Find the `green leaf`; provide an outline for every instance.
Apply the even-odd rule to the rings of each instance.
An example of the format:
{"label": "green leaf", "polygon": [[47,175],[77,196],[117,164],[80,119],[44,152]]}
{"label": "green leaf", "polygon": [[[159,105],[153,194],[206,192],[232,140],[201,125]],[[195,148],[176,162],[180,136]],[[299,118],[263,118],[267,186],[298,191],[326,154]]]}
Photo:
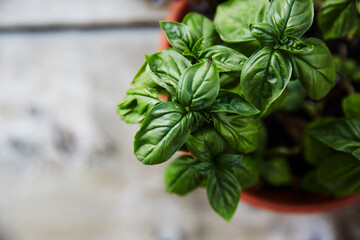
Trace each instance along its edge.
{"label": "green leaf", "polygon": [[208,178],[207,189],[207,194],[210,204],[214,210],[216,212],[227,221],[230,221],[234,214],[237,208],[240,199],[241,191],[241,187],[238,181],[234,175],[229,170],[219,169],[214,169],[210,174]]}
{"label": "green leaf", "polygon": [[248,58],[246,56],[228,47],[223,46],[219,45],[208,47],[200,57],[204,60],[202,61],[206,61],[210,58],[212,58],[214,62],[215,62],[219,72],[241,71],[245,62]]}
{"label": "green leaf", "polygon": [[257,157],[260,155],[261,157],[265,150],[269,140],[268,133],[267,129],[264,124],[260,122],[260,127],[259,140],[258,145],[256,149],[256,151],[254,155]]}
{"label": "green leaf", "polygon": [[257,24],[251,24],[250,27],[250,31],[253,37],[257,39],[262,45],[267,46],[274,46],[280,39],[280,34],[278,30],[268,23],[259,23]]}
{"label": "green leaf", "polygon": [[350,95],[343,99],[343,103],[342,104],[343,110],[346,116],[352,118],[356,118],[360,119],[360,93],[358,93]]}
{"label": "green leaf", "polygon": [[174,96],[176,96],[176,91],[181,74],[192,64],[185,57],[173,50],[164,50],[151,55],[146,57],[150,69],[154,75],[153,80],[160,86],[164,88],[168,91]]}
{"label": "green leaf", "polygon": [[327,188],[320,183],[317,177],[316,171],[309,171],[305,176],[302,181],[301,184],[301,188],[311,193],[317,194],[321,193],[322,194],[329,195],[333,195],[333,193]]}
{"label": "green leaf", "polygon": [[360,160],[360,148],[359,148],[352,153],[354,157],[355,157]]}
{"label": "green leaf", "polygon": [[229,169],[233,168],[240,164],[240,162],[244,157],[244,155],[234,154],[222,154],[216,157],[216,168]]}
{"label": "green leaf", "polygon": [[201,55],[203,52],[205,47],[204,46],[204,39],[202,36],[195,44],[192,50],[192,55],[194,55],[197,60]]}
{"label": "green leaf", "polygon": [[145,61],[136,74],[131,83],[131,85],[135,86],[136,87],[141,87],[154,88],[158,86],[153,80],[153,76],[151,72],[148,68],[148,65],[146,61]]}
{"label": "green leaf", "polygon": [[268,21],[279,31],[281,36],[285,36],[292,35],[296,37],[300,37],[309,29],[312,24],[314,15],[314,8],[312,0],[272,0],[270,4],[268,16]]}
{"label": "green leaf", "polygon": [[[191,61],[194,61],[192,60],[197,59],[197,56],[191,51],[187,50],[183,52],[182,55],[186,57]],[[200,46],[196,46],[196,43],[193,48],[194,49],[195,47],[199,47]]]}
{"label": "green leaf", "polygon": [[239,115],[230,114],[224,113],[213,113],[214,125],[217,130],[233,148],[239,151],[244,154],[252,152],[257,148],[261,126],[259,121],[248,118],[245,118]]}
{"label": "green leaf", "polygon": [[199,40],[202,37],[204,37],[204,47],[206,48],[216,44],[220,42],[220,39],[218,34],[216,31],[214,23],[208,18],[200,14],[194,12],[190,12],[192,13],[187,14],[183,20],[183,23],[190,27],[190,28],[196,35]]}
{"label": "green leaf", "polygon": [[325,39],[337,38],[346,36],[351,31],[356,27],[357,23],[357,13],[355,4],[355,0],[326,0],[322,5],[318,15],[318,20],[319,26],[323,34]]}
{"label": "green leaf", "polygon": [[281,108],[285,110],[290,112],[298,110],[303,104],[306,97],[306,92],[299,81],[295,80],[296,81],[290,81],[288,85],[287,84],[286,93],[287,93],[282,103],[282,104]]}
{"label": "green leaf", "polygon": [[203,128],[197,131],[190,135],[186,143],[190,153],[194,155],[198,159],[202,161],[211,161],[214,157],[221,153],[225,151],[226,147],[226,142],[216,130],[212,128],[208,127],[207,128]]}
{"label": "green leaf", "polygon": [[269,6],[269,0],[231,0],[221,4],[217,7],[214,22],[222,40],[226,42],[244,42],[254,40],[254,37],[250,34],[249,24],[254,23],[262,22],[266,19],[265,15]]}
{"label": "green leaf", "polygon": [[170,21],[160,21],[160,25],[162,29],[165,33],[167,37],[168,40],[173,47],[181,53],[182,53],[188,50],[190,53],[198,39],[197,37],[190,28],[186,24]]}
{"label": "green leaf", "polygon": [[[304,149],[303,153],[305,160],[309,163],[313,165],[318,165],[323,161],[324,161],[335,153],[335,151],[325,144],[320,141],[316,138],[311,135],[306,131],[304,139]],[[325,124],[332,121],[332,119],[320,118],[316,120],[315,120],[308,125],[307,128],[308,129]]]}
{"label": "green leaf", "polygon": [[247,99],[261,111],[265,111],[273,101],[274,101],[279,97],[286,87],[291,77],[292,67],[288,58],[281,52],[268,47],[263,47],[250,57],[246,62],[243,68],[240,81],[244,96]]}
{"label": "green leaf", "polygon": [[196,64],[186,69],[181,76],[177,90],[178,98],[180,104],[186,107],[188,106],[194,111],[203,109],[208,107],[212,105],[216,98],[218,94],[220,87],[219,73],[218,72],[215,63],[211,61],[208,62]]}
{"label": "green leaf", "polygon": [[188,114],[184,108],[175,102],[162,102],[154,107],[147,115],[144,120],[139,131],[135,134],[134,148],[135,154],[138,160],[147,165],[159,164],[168,160],[186,141],[190,133],[190,128],[193,121],[190,114]]}
{"label": "green leaf", "polygon": [[165,173],[164,178],[167,191],[171,193],[175,193],[182,196],[189,193],[198,187],[201,183],[204,177],[200,170],[203,168],[202,163],[195,159],[191,156],[183,155],[176,159],[165,168]]}
{"label": "green leaf", "polygon": [[360,161],[359,161],[350,155],[344,154],[337,154],[332,156],[327,159],[323,163],[317,170],[317,177],[320,183],[328,188],[334,192],[339,196],[342,196],[358,192],[360,191]]}
{"label": "green leaf", "polygon": [[145,115],[149,112],[152,107],[161,101],[157,95],[157,91],[153,89],[141,88],[136,88],[134,89],[129,89],[126,96],[124,98],[118,105],[117,113],[123,120],[129,124],[137,123],[141,123],[145,117]]}
{"label": "green leaf", "polygon": [[348,59],[344,60],[338,57],[334,57],[336,68],[336,72],[344,77],[349,78],[349,80],[356,82],[359,82],[360,80],[360,68],[356,61],[353,59]]}
{"label": "green leaf", "polygon": [[308,52],[312,51],[313,46],[302,41],[300,39],[293,36],[288,36],[281,41],[279,49],[280,49],[287,52],[291,54],[299,54],[297,53],[305,54],[303,53]]}
{"label": "green leaf", "polygon": [[356,7],[359,14],[360,14],[360,0],[356,0]]}
{"label": "green leaf", "polygon": [[192,118],[193,118],[193,122],[191,128],[191,133],[195,132],[205,124],[209,122],[210,120],[210,115],[207,113],[203,111],[193,111],[189,112]]}
{"label": "green leaf", "polygon": [[275,186],[289,185],[292,181],[292,177],[290,167],[286,159],[287,158],[280,157],[276,157],[267,162],[263,162],[262,169],[262,174],[265,180],[272,185]]}
{"label": "green leaf", "polygon": [[220,90],[219,94],[217,98],[213,104],[209,109],[210,112],[224,112],[236,114],[244,116],[251,116],[259,113],[261,112],[244,98],[241,96],[235,93],[228,91],[224,90]]}
{"label": "green leaf", "polygon": [[[235,176],[238,180],[242,188],[248,188],[254,185],[259,179],[259,171],[260,171],[258,159],[255,158],[250,155],[248,155],[243,158],[239,159],[239,160],[238,164],[233,167],[233,171]],[[240,156],[242,155],[238,155],[236,156]]]}
{"label": "green leaf", "polygon": [[231,48],[238,52],[242,53],[243,54],[248,57],[249,57],[253,54],[260,48],[262,47],[262,45],[258,40],[254,39],[252,41],[242,42],[237,42],[231,43],[227,42],[223,43],[223,45]]}
{"label": "green leaf", "polygon": [[342,119],[338,119],[322,125],[309,129],[308,131],[311,135],[319,140],[325,144],[335,149],[336,150],[345,152],[352,153],[360,147],[360,119],[350,119],[344,118]]}
{"label": "green leaf", "polygon": [[308,50],[302,51],[297,54],[292,55],[292,63],[295,76],[299,79],[303,86],[306,90],[309,97],[313,99],[318,100],[324,97],[332,88],[335,84],[336,76],[335,67],[335,63],[333,58],[329,50],[324,42],[318,39],[314,38],[310,38],[303,41],[307,44],[312,45],[312,48]]}
{"label": "green leaf", "polygon": [[229,73],[222,73],[220,76],[220,88],[223,89],[230,89],[235,87],[239,85],[240,81],[240,73],[236,72],[236,73],[231,72]]}

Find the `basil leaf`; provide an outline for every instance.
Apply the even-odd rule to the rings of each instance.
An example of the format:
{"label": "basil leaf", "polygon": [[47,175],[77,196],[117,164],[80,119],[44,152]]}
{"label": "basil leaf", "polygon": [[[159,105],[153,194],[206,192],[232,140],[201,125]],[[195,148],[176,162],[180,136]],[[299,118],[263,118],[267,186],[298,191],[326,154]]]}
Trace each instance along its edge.
{"label": "basil leaf", "polygon": [[262,45],[258,40],[254,39],[252,41],[242,42],[233,42],[231,43],[227,42],[223,43],[223,45],[231,48],[238,52],[242,53],[243,54],[248,57],[249,57],[262,47]]}
{"label": "basil leaf", "polygon": [[258,145],[256,149],[255,156],[261,155],[265,150],[269,139],[268,134],[267,127],[266,129],[265,125],[260,122],[260,127],[259,138]]}
{"label": "basil leaf", "polygon": [[216,31],[214,23],[208,18],[200,14],[194,12],[190,12],[192,13],[187,14],[183,20],[183,23],[190,27],[190,28],[196,35],[198,39],[202,37],[204,37],[204,47],[206,48],[216,44],[220,42],[220,39],[218,34]]}
{"label": "basil leaf", "polygon": [[[249,155],[246,156],[242,158],[239,158],[238,164],[232,167],[235,176],[243,188],[248,188],[252,186],[258,181],[259,177],[260,168],[259,167],[259,160]],[[240,155],[234,155],[237,156],[242,156]]]}
{"label": "basil leaf", "polygon": [[191,133],[195,132],[196,131],[204,125],[204,124],[209,122],[210,120],[210,115],[208,113],[201,111],[191,111],[190,114],[193,119],[193,122],[191,128]]}
{"label": "basil leaf", "polygon": [[205,42],[204,41],[204,37],[201,37],[195,44],[192,50],[192,55],[194,55],[197,60],[201,55],[203,52],[205,47],[204,46]]}
{"label": "basil leaf", "polygon": [[220,90],[219,94],[217,98],[213,104],[209,109],[210,112],[224,112],[238,114],[244,116],[249,116],[257,114],[261,112],[244,98],[241,96],[235,93],[228,91],[224,90]]}
{"label": "basil leaf", "polygon": [[[197,55],[196,55],[191,51],[187,50],[183,52],[182,55],[186,57],[191,61],[194,61],[194,59],[197,59]],[[193,46],[196,47],[200,47],[198,46]]]}
{"label": "basil leaf", "polygon": [[[309,163],[313,165],[317,165],[321,164],[322,161],[324,161],[335,153],[335,151],[325,144],[320,141],[316,138],[314,137],[306,131],[306,133],[304,139],[304,149],[303,153],[305,160]],[[319,118],[308,125],[307,129],[310,129],[327,123],[331,121],[330,119]]]}
{"label": "basil leaf", "polygon": [[281,46],[278,48],[280,49],[287,52],[291,54],[295,54],[309,52],[313,49],[313,46],[309,44],[307,44],[300,40],[300,39],[293,36],[288,36],[281,41]]}
{"label": "basil leaf", "polygon": [[230,72],[226,73],[222,73],[220,76],[220,88],[223,89],[229,89],[236,87],[240,82],[240,73],[236,72]]}
{"label": "basil leaf", "polygon": [[270,4],[268,16],[268,21],[279,31],[281,36],[293,35],[296,37],[301,37],[310,27],[312,25],[314,13],[313,0],[272,0]]}
{"label": "basil leaf", "polygon": [[182,53],[188,50],[190,53],[198,39],[197,37],[188,26],[182,23],[175,22],[171,21],[160,21],[160,25],[162,29],[165,33],[169,42],[175,49],[181,53]]}
{"label": "basil leaf", "polygon": [[332,88],[335,84],[336,76],[335,67],[335,63],[333,58],[329,50],[324,42],[318,39],[314,38],[309,38],[304,41],[307,44],[312,45],[312,48],[305,50],[293,55],[291,59],[295,76],[297,76],[303,86],[306,90],[309,97],[313,99],[318,100],[324,97]]}
{"label": "basil leaf", "polygon": [[173,50],[164,50],[149,56],[145,56],[147,60],[149,68],[154,74],[153,80],[160,86],[164,88],[168,91],[174,96],[176,96],[176,91],[181,74],[189,67],[192,65],[185,57]]}
{"label": "basil leaf", "polygon": [[322,125],[312,128],[311,127],[308,131],[311,135],[319,140],[325,144],[335,149],[336,150],[345,152],[352,153],[360,147],[360,119],[350,119],[345,118],[341,119],[338,119]]}
{"label": "basil leaf", "polygon": [[198,187],[201,183],[204,177],[199,170],[203,167],[200,166],[202,163],[190,156],[183,155],[177,158],[165,168],[165,172],[164,179],[167,191],[171,193],[175,193],[179,195],[185,195],[189,193]]}
{"label": "basil leaf", "polygon": [[192,154],[198,159],[202,161],[209,161],[213,159],[213,157],[225,151],[226,147],[226,142],[217,131],[212,128],[203,128],[190,135],[186,143],[189,150],[191,154]]}
{"label": "basil leaf", "polygon": [[359,148],[352,153],[354,157],[355,157],[360,160],[360,148]]}
{"label": "basil leaf", "polygon": [[323,163],[317,170],[317,177],[320,183],[335,192],[337,196],[342,196],[358,192],[360,191],[360,162],[354,158],[350,155],[342,154],[338,154],[332,156],[327,159]]}
{"label": "basil leaf", "polygon": [[207,194],[210,204],[214,210],[216,212],[227,221],[230,221],[234,214],[237,208],[240,199],[241,191],[241,187],[238,181],[234,175],[229,170],[219,169],[214,169],[210,174],[208,178],[207,189]]}
{"label": "basil leaf", "polygon": [[295,80],[296,81],[290,81],[286,89],[286,95],[282,103],[282,104],[281,108],[285,110],[285,111],[292,112],[298,110],[303,104],[306,97],[306,92],[299,81]]}
{"label": "basil leaf", "polygon": [[157,95],[157,91],[153,89],[141,88],[136,88],[134,89],[129,89],[126,96],[124,98],[118,105],[117,113],[123,120],[129,124],[137,123],[141,123],[145,117],[145,115],[149,112],[152,107],[161,101]]}
{"label": "basil leaf", "polygon": [[287,158],[280,157],[276,157],[267,162],[263,162],[262,167],[262,174],[265,180],[269,183],[274,186],[281,186],[290,184],[292,181],[292,177],[290,167],[286,159]]}
{"label": "basil leaf", "polygon": [[221,4],[217,7],[214,22],[222,40],[226,42],[241,42],[254,40],[254,37],[250,34],[249,24],[259,22],[265,21],[265,15],[269,6],[269,0],[231,0]]}
{"label": "basil leaf", "polygon": [[256,148],[258,144],[261,127],[260,122],[256,120],[253,120],[248,118],[244,118],[238,115],[223,113],[213,113],[214,125],[216,129],[225,139],[233,148],[245,154],[248,153],[253,152]]}
{"label": "basil leaf", "polygon": [[207,48],[201,56],[202,59],[203,57],[203,61],[206,61],[211,57],[216,64],[218,71],[221,72],[241,71],[245,62],[248,58],[246,56],[228,47],[223,46],[219,45],[215,45],[208,48]]}
{"label": "basil leaf", "polygon": [[220,154],[216,159],[216,166],[217,168],[230,169],[238,165],[239,165],[240,161],[244,158],[244,155],[232,154]]}
{"label": "basil leaf", "polygon": [[251,35],[259,41],[262,45],[267,46],[274,46],[280,39],[280,34],[278,30],[268,23],[259,23],[257,24],[252,24],[250,25],[250,29]]}
{"label": "basil leaf", "polygon": [[151,72],[148,68],[148,65],[146,61],[145,61],[136,74],[131,83],[131,85],[135,86],[136,87],[141,87],[154,88],[158,86],[153,80],[153,77]]}
{"label": "basil leaf", "polygon": [[343,110],[346,116],[352,118],[356,118],[360,119],[360,93],[356,93],[348,96],[345,98],[344,99],[342,104],[343,108]]}
{"label": "basil leaf", "polygon": [[177,90],[178,98],[180,104],[186,107],[188,106],[194,111],[203,109],[208,107],[212,105],[216,98],[218,94],[220,87],[219,73],[218,73],[214,62],[208,61],[210,62],[200,63],[196,64],[186,69],[181,76]]}
{"label": "basil leaf", "polygon": [[349,59],[343,60],[338,57],[334,57],[336,68],[336,72],[344,77],[345,77],[354,82],[359,82],[360,80],[360,68],[359,66],[354,59]]}
{"label": "basil leaf", "polygon": [[147,165],[159,164],[168,160],[186,141],[190,133],[190,128],[193,120],[183,107],[174,102],[163,102],[153,107],[144,120],[139,131],[135,134],[134,148],[135,154],[138,160]]}
{"label": "basil leaf", "polygon": [[322,5],[320,10],[318,14],[318,20],[319,26],[323,34],[325,39],[337,38],[345,36],[356,27],[357,23],[357,13],[355,4],[355,0],[326,0]]}
{"label": "basil leaf", "polygon": [[327,188],[320,183],[317,177],[316,171],[309,171],[305,176],[302,181],[301,184],[301,188],[311,193],[319,194],[320,193],[326,195],[333,195],[333,193]]}
{"label": "basil leaf", "polygon": [[241,76],[240,82],[245,98],[249,100],[255,107],[262,111],[266,110],[272,102],[276,100],[279,97],[286,87],[291,77],[292,67],[286,55],[281,52],[268,47],[263,47],[249,58],[244,65]]}

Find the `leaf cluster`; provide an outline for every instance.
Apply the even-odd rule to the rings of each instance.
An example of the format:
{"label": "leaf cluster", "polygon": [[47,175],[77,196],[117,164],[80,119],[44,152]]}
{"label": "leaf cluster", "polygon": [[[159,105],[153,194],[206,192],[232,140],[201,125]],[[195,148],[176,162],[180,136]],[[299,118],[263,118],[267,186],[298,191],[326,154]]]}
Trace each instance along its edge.
{"label": "leaf cluster", "polygon": [[[273,186],[285,186],[294,184],[294,165],[289,159],[300,156],[311,166],[303,178],[301,187],[308,191],[342,196],[360,191],[360,95],[354,92],[342,101],[344,117],[331,119],[323,118],[318,114],[324,107],[324,100],[336,83],[335,61],[340,76],[356,79],[356,63],[349,67],[349,63],[334,59],[326,44],[318,38],[304,38],[305,34],[313,24],[314,5],[312,0],[256,0],[230,0],[219,5],[213,21],[198,13],[189,13],[181,23],[161,20],[160,25],[172,47],[150,55],[145,55],[145,61],[132,81],[133,86],[118,106],[118,115],[129,124],[140,123],[141,127],[134,137],[134,153],[138,160],[147,165],[160,164],[167,161],[178,151],[189,152],[172,161],[166,168],[164,177],[167,191],[184,196],[199,187],[205,187],[210,205],[221,216],[229,222],[235,212],[243,189],[263,181]],[[299,130],[287,130],[295,146],[289,147],[286,142],[272,143],[272,139],[282,137],[281,132],[274,134],[273,119],[304,111],[308,117],[300,119],[296,116],[294,123],[282,123],[282,128],[299,123]],[[322,6],[319,14],[325,14],[326,6],[333,2],[350,2],[355,6],[358,1],[336,0],[327,0]],[[332,30],[339,27],[334,22]],[[319,21],[320,29],[326,32]],[[344,20],[333,20],[342,24]],[[337,33],[334,37],[344,36]],[[329,33],[325,38],[333,36]]]}

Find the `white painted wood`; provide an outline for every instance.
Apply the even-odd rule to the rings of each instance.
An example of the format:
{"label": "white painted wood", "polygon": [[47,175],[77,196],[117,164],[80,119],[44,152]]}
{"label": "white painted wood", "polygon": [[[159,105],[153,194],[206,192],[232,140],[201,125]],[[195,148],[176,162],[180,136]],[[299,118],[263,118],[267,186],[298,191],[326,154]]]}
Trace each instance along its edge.
{"label": "white painted wood", "polygon": [[36,26],[57,25],[67,25],[74,24],[78,25],[105,24],[122,24],[122,25],[147,22],[155,23],[159,20],[164,18],[166,14],[166,7],[154,4],[149,0],[0,0],[0,27]]}

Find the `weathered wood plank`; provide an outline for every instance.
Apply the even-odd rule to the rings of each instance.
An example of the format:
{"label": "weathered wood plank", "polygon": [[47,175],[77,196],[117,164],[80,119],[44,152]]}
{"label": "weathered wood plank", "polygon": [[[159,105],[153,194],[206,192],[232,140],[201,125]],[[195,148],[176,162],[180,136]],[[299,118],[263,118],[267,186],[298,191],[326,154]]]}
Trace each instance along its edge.
{"label": "weathered wood plank", "polygon": [[10,162],[21,165],[35,161],[57,161],[83,162],[88,160],[91,154],[104,147],[100,137],[104,134],[112,140],[112,144],[125,155],[123,159],[132,157],[132,138],[134,134],[126,124],[122,122],[116,114],[116,107],[118,103],[125,95],[126,90],[130,87],[130,82],[145,59],[143,53],[150,54],[156,51],[156,47],[160,32],[158,28],[145,28],[133,30],[77,32],[68,32],[25,34],[4,34],[0,39],[0,106],[0,161]]}
{"label": "weathered wood plank", "polygon": [[22,27],[36,26],[81,25],[120,25],[152,23],[155,24],[166,16],[166,4],[157,5],[148,0],[59,0],[0,0],[0,27],[5,28],[13,27],[17,28]]}

